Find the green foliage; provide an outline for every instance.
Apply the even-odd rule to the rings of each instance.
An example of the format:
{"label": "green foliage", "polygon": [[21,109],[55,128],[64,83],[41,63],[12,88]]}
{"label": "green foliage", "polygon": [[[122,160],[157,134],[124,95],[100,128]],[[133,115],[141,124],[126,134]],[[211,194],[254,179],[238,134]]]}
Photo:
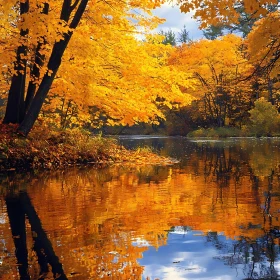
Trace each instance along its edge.
{"label": "green foliage", "polygon": [[258,137],[263,136],[271,136],[275,135],[279,132],[279,128],[280,122],[279,114],[275,106],[274,106],[263,98],[259,98],[255,103],[255,107],[251,110],[249,111],[251,124],[249,128],[254,135]]}
{"label": "green foliage", "polygon": [[185,24],[183,28],[178,34],[178,42],[183,43],[190,43],[192,41],[189,36],[189,31],[187,31]]}
{"label": "green foliage", "polygon": [[175,32],[170,29],[171,30],[165,31],[162,30],[158,33],[166,38],[162,41],[163,44],[168,45],[176,46],[176,42],[183,43],[187,43],[185,44],[192,42],[192,41],[189,36],[189,31],[187,31],[185,24],[184,26],[181,30],[181,31],[176,34],[175,33]]}
{"label": "green foliage", "polygon": [[135,149],[136,153],[153,153],[154,151],[152,147],[146,146],[142,146],[144,147],[138,147]]}
{"label": "green foliage", "polygon": [[206,39],[210,40],[214,40],[221,36],[225,35],[224,34],[223,29],[225,28],[222,26],[216,26],[210,25],[210,26],[203,30],[203,34]]}
{"label": "green foliage", "polygon": [[187,137],[194,138],[204,137],[217,138],[236,137],[244,136],[242,131],[240,129],[233,127],[220,127],[216,128],[211,128],[205,129],[201,128],[197,130],[191,132],[187,134]]}
{"label": "green foliage", "polygon": [[163,41],[162,42],[163,44],[168,45],[168,44],[174,46],[176,46],[176,37],[175,33],[171,30],[165,31],[161,30],[159,33],[159,34],[164,36],[165,37]]}

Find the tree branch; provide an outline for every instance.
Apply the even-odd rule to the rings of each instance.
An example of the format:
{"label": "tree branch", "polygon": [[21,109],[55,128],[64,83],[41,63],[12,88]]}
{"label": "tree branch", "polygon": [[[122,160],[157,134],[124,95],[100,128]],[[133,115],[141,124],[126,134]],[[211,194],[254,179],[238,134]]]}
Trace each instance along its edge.
{"label": "tree branch", "polygon": [[75,0],[75,3],[74,1],[73,5],[70,6],[71,12],[76,8],[80,0]]}

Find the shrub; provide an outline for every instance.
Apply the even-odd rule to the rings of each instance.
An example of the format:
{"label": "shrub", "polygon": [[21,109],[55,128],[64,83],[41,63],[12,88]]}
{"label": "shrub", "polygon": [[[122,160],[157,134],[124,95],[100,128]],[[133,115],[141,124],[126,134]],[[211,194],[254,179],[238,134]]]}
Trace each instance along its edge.
{"label": "shrub", "polygon": [[255,103],[255,107],[251,110],[249,111],[250,115],[250,122],[251,122],[249,126],[250,131],[256,136],[258,137],[263,136],[269,136],[276,135],[279,130],[279,126],[280,122],[279,114],[275,106],[274,106],[263,98],[259,98]]}
{"label": "shrub", "polygon": [[199,137],[221,138],[231,137],[235,137],[242,136],[242,132],[238,128],[232,127],[220,127],[216,128],[212,128],[204,129],[201,128],[197,130],[191,132],[186,136],[194,138]]}

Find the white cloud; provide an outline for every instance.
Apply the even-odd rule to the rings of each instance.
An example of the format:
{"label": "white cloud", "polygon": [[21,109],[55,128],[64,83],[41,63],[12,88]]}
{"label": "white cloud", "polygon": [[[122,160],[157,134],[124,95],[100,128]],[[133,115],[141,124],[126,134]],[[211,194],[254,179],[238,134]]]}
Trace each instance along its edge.
{"label": "white cloud", "polygon": [[157,17],[166,19],[166,22],[160,25],[157,29],[158,30],[162,30],[166,31],[170,29],[176,33],[180,32],[185,24],[186,28],[189,32],[190,38],[194,40],[201,38],[202,38],[203,34],[201,30],[199,30],[199,25],[195,19],[193,19],[193,16],[194,12],[187,13],[181,13],[181,12],[178,6],[173,6],[169,4],[165,4],[161,6],[161,7],[154,10],[154,15],[159,16]]}

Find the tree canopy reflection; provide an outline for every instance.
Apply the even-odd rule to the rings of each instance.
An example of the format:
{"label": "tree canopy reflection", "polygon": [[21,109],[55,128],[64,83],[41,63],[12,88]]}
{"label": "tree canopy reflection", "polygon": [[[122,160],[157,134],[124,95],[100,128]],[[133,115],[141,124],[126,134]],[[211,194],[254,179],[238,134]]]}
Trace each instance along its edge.
{"label": "tree canopy reflection", "polygon": [[[280,223],[278,218],[280,209],[279,192],[279,155],[278,148],[270,143],[255,146],[244,143],[235,146],[227,145],[206,145],[202,143],[192,143],[186,160],[182,160],[180,165],[172,166],[116,166],[99,170],[91,168],[73,169],[66,172],[59,172],[34,176],[23,182],[10,177],[2,180],[2,210],[0,228],[0,237],[5,245],[3,264],[0,269],[3,279],[9,279],[18,273],[12,265],[15,260],[13,237],[9,233],[8,205],[4,201],[13,185],[13,193],[28,193],[55,252],[62,264],[66,277],[77,279],[140,279],[144,269],[138,261],[149,246],[159,247],[167,243],[169,230],[173,227],[182,226],[205,232],[207,240],[215,245],[217,249],[228,249],[228,253],[221,257],[221,261],[231,266],[242,263],[246,269],[246,276],[256,280],[265,277],[275,277],[277,272],[273,265],[278,256],[279,235]],[[32,275],[40,275],[38,256],[28,253],[28,261]],[[219,241],[218,232],[235,241],[230,248]],[[27,251],[31,252],[34,242],[32,235],[27,233]],[[266,165],[258,164],[258,154],[270,163]],[[265,266],[261,275],[256,268],[256,264]],[[33,225],[27,224],[27,229]],[[47,276],[52,277],[51,271]],[[163,150],[162,153],[170,153]]]}

